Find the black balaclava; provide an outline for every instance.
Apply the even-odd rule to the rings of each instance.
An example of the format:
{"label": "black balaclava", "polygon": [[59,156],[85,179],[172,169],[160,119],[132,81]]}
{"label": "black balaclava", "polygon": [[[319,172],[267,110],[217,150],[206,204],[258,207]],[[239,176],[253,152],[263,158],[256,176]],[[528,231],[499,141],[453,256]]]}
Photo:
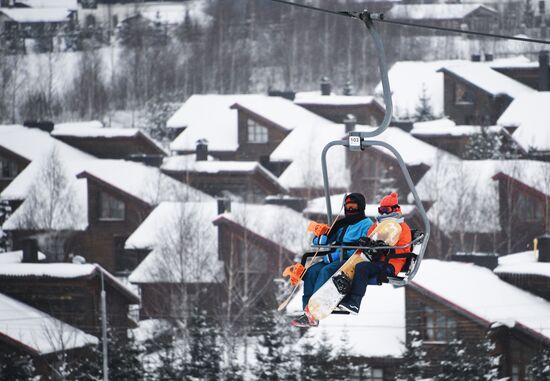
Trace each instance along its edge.
{"label": "black balaclava", "polygon": [[345,211],[345,215],[344,219],[347,224],[353,224],[365,218],[365,210],[366,202],[365,198],[362,194],[358,193],[350,193],[345,196],[344,201],[344,209],[347,202],[353,202],[358,204],[358,210],[352,213]]}

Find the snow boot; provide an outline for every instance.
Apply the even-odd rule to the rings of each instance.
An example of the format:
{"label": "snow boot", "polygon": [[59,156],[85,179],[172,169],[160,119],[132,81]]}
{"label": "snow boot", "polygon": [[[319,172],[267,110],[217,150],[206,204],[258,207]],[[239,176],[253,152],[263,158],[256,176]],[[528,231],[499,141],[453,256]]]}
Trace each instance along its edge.
{"label": "snow boot", "polygon": [[295,327],[305,328],[316,327],[319,325],[319,322],[313,317],[309,311],[308,307],[306,307],[304,311],[304,314],[295,319],[291,322],[291,325]]}
{"label": "snow boot", "polygon": [[350,314],[355,315],[359,313],[361,301],[361,297],[355,295],[349,294],[348,295],[348,296],[341,301],[339,305],[339,306],[342,310],[350,312]]}

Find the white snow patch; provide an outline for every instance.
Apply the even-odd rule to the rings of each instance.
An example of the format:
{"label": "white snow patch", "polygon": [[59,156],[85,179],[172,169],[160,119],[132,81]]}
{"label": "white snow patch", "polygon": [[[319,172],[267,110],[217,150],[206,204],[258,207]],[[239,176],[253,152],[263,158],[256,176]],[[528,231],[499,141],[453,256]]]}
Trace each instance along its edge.
{"label": "white snow patch", "polygon": [[417,137],[422,136],[453,136],[451,137],[469,136],[481,133],[483,128],[485,128],[491,133],[505,133],[503,128],[500,126],[491,126],[485,127],[468,125],[458,126],[452,121],[446,118],[443,119],[424,122],[417,122],[413,124],[413,128],[410,132],[412,135]]}
{"label": "white snow patch", "polygon": [[[318,329],[309,329],[301,340],[321,340],[324,331],[335,351],[344,350],[354,356],[373,357],[400,357],[405,349],[405,288],[394,288],[388,285],[382,286],[368,286],[358,315],[332,315],[321,321]],[[302,297],[301,293],[294,297],[287,307],[287,311],[292,314],[302,313]],[[348,346],[344,348],[341,338],[345,336],[348,340]]]}
{"label": "white snow patch", "polygon": [[40,355],[52,353],[59,351],[83,347],[92,344],[98,344],[99,340],[95,337],[84,332],[32,307],[22,303],[3,294],[0,294],[0,309],[2,312],[2,318],[0,321],[0,332],[4,335],[30,348]]}
{"label": "white snow patch", "polygon": [[538,262],[538,252],[532,251],[523,252],[512,254],[500,257],[498,261],[499,265],[494,269],[495,273],[523,274],[538,275],[550,278],[550,263]]}
{"label": "white snow patch", "polygon": [[[0,264],[4,265],[5,264],[12,264],[21,263],[23,259],[23,252],[24,251],[20,250],[19,251],[15,251],[0,253]],[[46,255],[42,252],[38,252],[38,261],[42,261],[46,259]]]}
{"label": "white snow patch", "polygon": [[479,9],[483,9],[490,12],[494,13],[495,17],[497,16],[496,10],[486,6],[478,4],[396,4],[385,14],[389,19],[412,20],[424,20],[428,19],[433,20],[438,20],[461,19],[467,16],[471,13]]}
{"label": "white snow patch", "polygon": [[1,8],[0,13],[4,13],[10,19],[18,23],[52,23],[69,22],[70,20],[69,16],[73,12],[71,9],[63,8],[42,8],[38,9],[28,8]]}
{"label": "white snow patch", "polygon": [[136,136],[139,132],[139,130],[134,128],[105,128],[101,122],[97,121],[90,121],[88,122],[73,122],[56,124],[52,132],[52,136],[66,136],[79,137],[94,138],[101,137],[105,138],[122,137],[131,137]]}
{"label": "white snow patch", "polygon": [[550,302],[526,292],[499,279],[491,270],[470,263],[446,262],[428,259],[423,261],[421,266],[412,284],[419,286],[437,295],[484,320],[489,324],[500,323],[512,328],[517,324],[523,325],[545,337],[550,339],[550,327],[548,323],[550,316]]}
{"label": "white snow patch", "polygon": [[546,151],[550,151],[550,121],[548,113],[548,106],[550,103],[550,92],[534,92],[527,94],[521,95],[514,100],[497,121],[498,124],[504,127],[518,127],[512,135],[517,142],[525,149],[533,148],[539,150]]}
{"label": "white snow patch", "polygon": [[321,95],[321,91],[312,91],[310,92],[299,92],[295,94],[294,104],[303,105],[318,105],[341,106],[362,106],[371,104],[377,102],[373,96],[354,96],[338,95],[333,93],[327,96]]}

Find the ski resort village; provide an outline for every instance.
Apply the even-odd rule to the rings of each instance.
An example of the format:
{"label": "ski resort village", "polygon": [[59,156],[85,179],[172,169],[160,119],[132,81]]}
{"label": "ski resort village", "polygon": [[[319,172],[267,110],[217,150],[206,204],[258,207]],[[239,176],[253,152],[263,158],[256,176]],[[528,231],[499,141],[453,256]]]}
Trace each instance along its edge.
{"label": "ski resort village", "polygon": [[0,381],[194,381],[205,380],[250,381],[550,381],[550,0],[145,0],[0,0]]}

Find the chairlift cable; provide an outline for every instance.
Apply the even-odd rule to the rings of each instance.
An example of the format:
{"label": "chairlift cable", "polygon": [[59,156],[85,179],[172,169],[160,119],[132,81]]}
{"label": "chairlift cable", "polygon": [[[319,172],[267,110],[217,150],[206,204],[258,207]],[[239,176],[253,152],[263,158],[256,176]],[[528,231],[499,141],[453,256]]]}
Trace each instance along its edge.
{"label": "chairlift cable", "polygon": [[[363,21],[367,18],[372,21],[377,21],[382,23],[434,30],[445,31],[454,33],[480,36],[519,41],[550,45],[550,41],[546,40],[527,37],[504,35],[496,33],[492,33],[467,30],[437,26],[385,19],[383,14],[372,14],[367,11],[360,12],[352,11],[335,11],[292,2],[285,0],[270,0],[279,3],[302,8],[335,15],[347,17]],[[371,16],[376,15],[376,17]]]}

